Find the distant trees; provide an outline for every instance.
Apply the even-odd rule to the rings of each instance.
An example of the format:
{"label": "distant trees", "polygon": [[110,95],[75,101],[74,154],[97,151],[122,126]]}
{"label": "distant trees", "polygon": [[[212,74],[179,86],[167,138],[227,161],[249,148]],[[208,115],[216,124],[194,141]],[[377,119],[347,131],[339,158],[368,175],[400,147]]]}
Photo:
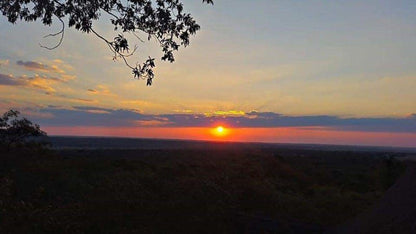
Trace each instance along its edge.
{"label": "distant trees", "polygon": [[[134,78],[141,79],[147,79],[147,85],[151,85],[154,77],[153,68],[155,67],[154,58],[149,57],[146,61],[141,64],[137,62],[133,64],[127,61],[128,57],[132,56],[138,47],[132,48],[124,33],[129,33],[135,37],[138,42],[142,42],[153,39],[160,45],[163,53],[161,60],[175,62],[173,52],[178,50],[180,46],[188,46],[190,42],[190,36],[196,33],[201,28],[189,13],[184,12],[184,8],[181,0],[93,0],[89,1],[83,0],[17,0],[7,1],[0,1],[0,12],[7,17],[9,22],[14,23],[19,20],[26,21],[35,21],[39,20],[45,25],[51,25],[54,17],[58,19],[62,25],[61,31],[44,36],[46,37],[59,37],[59,41],[55,46],[49,47],[41,45],[41,47],[48,49],[54,49],[61,45],[64,37],[65,25],[72,27],[84,33],[92,33],[105,42],[113,55],[113,60],[122,59],[124,62],[132,71]],[[93,26],[93,21],[98,20],[103,14],[109,16],[111,24],[115,31],[118,31],[117,35],[112,39],[105,38],[96,31]],[[213,0],[202,0],[202,3],[213,4]],[[68,20],[67,25],[63,20]]]}
{"label": "distant trees", "polygon": [[0,145],[4,147],[9,151],[11,147],[16,146],[21,146],[27,143],[33,137],[46,136],[46,133],[39,128],[41,127],[37,124],[34,124],[27,119],[19,116],[21,112],[14,110],[10,110],[6,112],[0,118]]}

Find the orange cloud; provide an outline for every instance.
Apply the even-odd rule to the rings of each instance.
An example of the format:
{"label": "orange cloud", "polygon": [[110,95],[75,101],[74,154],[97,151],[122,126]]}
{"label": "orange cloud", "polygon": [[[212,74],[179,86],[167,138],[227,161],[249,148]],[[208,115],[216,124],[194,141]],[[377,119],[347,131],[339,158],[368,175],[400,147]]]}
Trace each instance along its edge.
{"label": "orange cloud", "polygon": [[246,113],[244,111],[236,110],[232,110],[224,111],[218,110],[220,111],[215,111],[211,113],[205,113],[205,116],[209,117],[212,116],[244,116]]}
{"label": "orange cloud", "polygon": [[52,86],[57,83],[64,82],[64,81],[58,78],[45,76],[35,75],[30,77],[23,75],[25,76],[14,77],[13,75],[9,75],[3,74],[0,73],[0,85],[7,86],[19,86],[31,88],[38,89],[45,91],[48,93],[53,93],[56,91],[55,90]]}
{"label": "orange cloud", "polygon": [[149,127],[158,127],[168,125],[171,123],[169,122],[168,122],[161,120],[142,120],[134,122],[137,123],[138,126]]}
{"label": "orange cloud", "polygon": [[111,91],[106,85],[98,85],[93,89],[87,89],[90,95],[96,95],[109,96],[116,97],[117,95],[112,92]]}

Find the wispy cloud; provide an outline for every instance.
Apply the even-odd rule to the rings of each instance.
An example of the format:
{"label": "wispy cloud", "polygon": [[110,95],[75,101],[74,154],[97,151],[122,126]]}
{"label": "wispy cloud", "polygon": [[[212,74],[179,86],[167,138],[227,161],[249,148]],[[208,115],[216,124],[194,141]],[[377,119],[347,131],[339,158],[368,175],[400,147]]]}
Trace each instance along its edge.
{"label": "wispy cloud", "polygon": [[36,89],[44,91],[48,93],[55,93],[55,88],[54,90],[53,85],[57,83],[66,82],[65,80],[55,77],[48,76],[42,75],[43,76],[38,75],[30,76],[20,76],[16,77],[12,75],[4,74],[0,73],[0,85],[7,86],[17,86]]}
{"label": "wispy cloud", "polygon": [[[10,66],[9,60],[0,60],[0,65],[4,65],[6,69],[0,75],[0,86],[12,86],[28,88],[44,92],[45,94],[52,95],[63,89],[68,91],[67,87],[63,88],[60,84],[67,83],[72,80],[76,79],[76,76],[67,73],[63,68],[71,70],[71,66],[60,60],[53,60],[48,62],[47,64],[35,61],[17,61],[16,64],[18,69],[16,71],[16,66]],[[32,71],[27,74],[24,71]]]}
{"label": "wispy cloud", "polygon": [[0,85],[11,86],[23,86],[25,82],[23,80],[16,78],[15,79],[12,75],[2,74],[0,72]]}
{"label": "wispy cloud", "polygon": [[61,73],[65,73],[65,71],[61,69],[56,65],[49,65],[34,61],[26,61],[18,60],[16,63],[17,65],[22,67],[26,69],[27,70],[33,71],[37,71],[49,73],[50,72]]}
{"label": "wispy cloud", "polygon": [[107,96],[111,96],[116,97],[117,95],[112,92],[111,91],[108,86],[104,85],[98,85],[93,89],[91,88],[87,90],[90,95],[96,95]]}

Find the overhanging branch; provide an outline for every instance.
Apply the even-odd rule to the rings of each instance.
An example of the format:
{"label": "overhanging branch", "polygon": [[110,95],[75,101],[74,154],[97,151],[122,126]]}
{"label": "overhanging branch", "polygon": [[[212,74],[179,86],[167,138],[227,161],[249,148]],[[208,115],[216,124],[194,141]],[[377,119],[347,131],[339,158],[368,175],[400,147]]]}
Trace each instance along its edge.
{"label": "overhanging branch", "polygon": [[65,28],[65,24],[63,20],[61,18],[57,17],[60,21],[62,23],[62,27],[60,31],[56,33],[50,34],[47,35],[42,38],[53,37],[60,35],[61,35],[59,42],[56,46],[52,47],[48,47],[43,45],[40,43],[39,42],[40,47],[50,50],[53,50],[57,48],[62,44],[64,37]]}

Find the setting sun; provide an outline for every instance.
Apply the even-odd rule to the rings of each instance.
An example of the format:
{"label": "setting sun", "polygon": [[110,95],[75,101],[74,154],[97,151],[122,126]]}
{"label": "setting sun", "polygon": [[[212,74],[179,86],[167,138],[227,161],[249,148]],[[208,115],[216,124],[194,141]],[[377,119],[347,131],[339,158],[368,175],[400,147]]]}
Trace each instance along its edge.
{"label": "setting sun", "polygon": [[222,126],[218,126],[216,129],[217,133],[221,134],[222,133],[224,132],[224,128]]}
{"label": "setting sun", "polygon": [[212,129],[211,128],[211,132],[214,136],[219,137],[223,137],[229,134],[229,129],[226,128],[222,126],[217,126]]}

